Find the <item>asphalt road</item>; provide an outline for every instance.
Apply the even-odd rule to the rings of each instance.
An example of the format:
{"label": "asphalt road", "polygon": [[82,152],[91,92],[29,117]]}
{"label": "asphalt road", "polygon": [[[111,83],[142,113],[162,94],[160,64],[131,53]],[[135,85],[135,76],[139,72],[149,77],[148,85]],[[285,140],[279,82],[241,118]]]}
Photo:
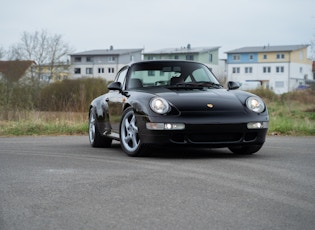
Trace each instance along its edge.
{"label": "asphalt road", "polygon": [[266,143],[260,152],[252,156],[235,156],[226,149],[177,149],[169,150],[155,149],[150,157],[138,158],[127,157],[116,142],[112,149],[91,148],[86,136],[61,136],[59,137],[34,137],[0,138],[0,230],[21,229],[76,229],[190,229],[295,229],[302,230],[315,228],[315,137],[268,137]]}

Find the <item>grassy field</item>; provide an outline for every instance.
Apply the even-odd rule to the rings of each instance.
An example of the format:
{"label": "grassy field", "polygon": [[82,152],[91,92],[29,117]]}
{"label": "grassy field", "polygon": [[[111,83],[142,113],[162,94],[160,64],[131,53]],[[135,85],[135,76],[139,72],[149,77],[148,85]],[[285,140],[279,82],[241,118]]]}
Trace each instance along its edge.
{"label": "grassy field", "polygon": [[61,112],[49,112],[27,111],[23,111],[18,119],[14,121],[0,121],[0,136],[13,136],[36,135],[80,135],[87,134],[88,123],[87,113]]}
{"label": "grassy field", "polygon": [[272,102],[268,104],[270,120],[269,125],[269,134],[278,135],[315,135],[315,113],[313,108],[309,108],[309,106],[303,105],[296,102],[292,102],[289,106],[285,104],[280,104],[276,102]]}
{"label": "grassy field", "polygon": [[270,91],[266,90],[256,90],[252,92],[256,94],[263,98],[268,108],[270,120],[268,134],[271,135],[304,135],[311,136],[315,135],[315,91],[296,91],[281,95],[276,95]]}
{"label": "grassy field", "polygon": [[[315,93],[312,91],[299,91],[279,96],[265,90],[257,90],[253,92],[262,97],[266,103],[269,111],[270,121],[268,135],[298,135],[315,136]],[[0,120],[0,136],[13,136],[36,135],[87,135],[88,123],[87,112],[83,113],[67,112],[50,112],[28,111],[16,111],[14,116],[6,116],[9,117],[15,117],[15,120],[5,119]]]}

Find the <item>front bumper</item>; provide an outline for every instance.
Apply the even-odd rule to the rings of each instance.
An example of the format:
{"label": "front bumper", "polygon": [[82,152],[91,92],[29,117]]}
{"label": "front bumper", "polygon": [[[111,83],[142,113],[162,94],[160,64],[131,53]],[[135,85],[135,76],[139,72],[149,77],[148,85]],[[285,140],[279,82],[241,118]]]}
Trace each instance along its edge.
{"label": "front bumper", "polygon": [[211,122],[206,123],[206,121],[200,120],[196,121],[189,119],[185,121],[177,119],[169,122],[180,122],[185,124],[185,129],[181,130],[151,130],[147,129],[145,124],[150,121],[149,119],[142,117],[138,123],[140,139],[145,143],[163,145],[167,144],[188,145],[202,145],[212,147],[226,147],[235,145],[259,145],[264,143],[268,129],[268,117],[264,117],[258,122],[262,122],[264,126],[260,128],[248,128],[248,123],[254,121],[252,120],[239,122],[235,123]]}

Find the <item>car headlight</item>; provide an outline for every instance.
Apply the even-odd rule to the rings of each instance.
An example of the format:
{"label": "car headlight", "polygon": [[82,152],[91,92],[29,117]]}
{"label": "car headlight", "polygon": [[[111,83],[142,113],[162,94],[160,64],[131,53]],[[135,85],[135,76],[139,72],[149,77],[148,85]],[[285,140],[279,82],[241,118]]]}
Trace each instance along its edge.
{"label": "car headlight", "polygon": [[164,99],[159,97],[154,97],[156,98],[151,99],[150,104],[151,109],[155,112],[159,114],[164,114],[168,112],[169,112],[170,108],[170,106],[168,102]]}
{"label": "car headlight", "polygon": [[256,97],[252,96],[254,97],[249,97],[246,101],[246,106],[252,111],[257,112],[255,113],[260,113],[264,111],[265,109],[265,107],[264,102],[258,97]]}

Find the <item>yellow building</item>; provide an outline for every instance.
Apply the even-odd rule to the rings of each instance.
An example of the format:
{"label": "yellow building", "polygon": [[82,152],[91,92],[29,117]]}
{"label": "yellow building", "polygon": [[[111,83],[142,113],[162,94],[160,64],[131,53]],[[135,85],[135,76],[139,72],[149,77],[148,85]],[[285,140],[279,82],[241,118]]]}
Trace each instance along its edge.
{"label": "yellow building", "polygon": [[228,80],[231,81],[237,81],[244,85],[249,85],[256,86],[260,84],[262,87],[272,89],[275,93],[280,94],[297,89],[301,86],[306,85],[308,81],[312,81],[315,80],[312,72],[312,60],[307,57],[308,45],[289,45],[285,46],[270,46],[248,47],[244,47],[227,52]]}
{"label": "yellow building", "polygon": [[64,63],[59,63],[52,65],[48,64],[36,65],[34,68],[34,70],[37,76],[39,76],[40,81],[44,83],[52,83],[57,81],[61,81],[69,78],[70,72],[69,73],[70,64]]}

